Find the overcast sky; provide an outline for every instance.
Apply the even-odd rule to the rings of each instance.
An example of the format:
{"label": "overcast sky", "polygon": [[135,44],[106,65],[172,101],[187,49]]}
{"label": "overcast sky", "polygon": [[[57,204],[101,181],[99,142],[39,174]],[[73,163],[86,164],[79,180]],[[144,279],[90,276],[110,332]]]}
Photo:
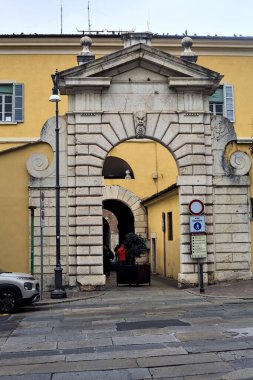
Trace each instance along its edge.
{"label": "overcast sky", "polygon": [[[90,18],[91,30],[120,30],[151,31],[155,33],[183,34],[186,29],[189,35],[208,35],[231,36],[235,35],[253,36],[253,0],[164,0],[90,0]],[[78,30],[88,30],[88,0],[0,0],[0,12],[1,16],[0,27],[0,34],[17,34],[21,33],[28,34],[38,33],[45,34],[61,34],[61,1],[63,9],[62,23],[63,33],[75,34]]]}

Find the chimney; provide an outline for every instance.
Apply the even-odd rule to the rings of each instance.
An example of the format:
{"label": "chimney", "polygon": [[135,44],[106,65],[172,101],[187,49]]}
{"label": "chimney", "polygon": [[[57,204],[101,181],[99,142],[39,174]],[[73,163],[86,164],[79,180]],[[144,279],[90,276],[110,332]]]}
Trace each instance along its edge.
{"label": "chimney", "polygon": [[122,35],[122,38],[124,42],[124,48],[130,47],[130,46],[141,43],[151,46],[151,42],[153,34],[154,33],[148,32],[127,32]]}

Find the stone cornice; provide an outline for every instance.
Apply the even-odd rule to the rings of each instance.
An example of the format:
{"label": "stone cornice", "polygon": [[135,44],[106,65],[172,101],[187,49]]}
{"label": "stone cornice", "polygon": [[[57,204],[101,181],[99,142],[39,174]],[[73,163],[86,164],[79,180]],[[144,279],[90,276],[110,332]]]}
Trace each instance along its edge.
{"label": "stone cornice", "polygon": [[199,90],[207,94],[212,94],[219,84],[219,83],[223,76],[220,76],[215,80],[207,78],[182,78],[172,77],[168,78],[168,84],[170,88],[172,88],[183,91],[188,91]]}
{"label": "stone cornice", "polygon": [[[83,35],[38,35],[0,35],[0,54],[75,54],[80,51],[80,39]],[[194,49],[199,56],[203,55],[244,56],[253,56],[253,37],[226,37],[192,36],[194,44]],[[92,50],[94,54],[107,54],[113,51],[123,48],[123,42],[119,33],[114,35],[91,35],[93,42]],[[153,35],[152,44],[153,47],[178,55],[182,52],[181,42],[182,36]]]}
{"label": "stone cornice", "polygon": [[67,77],[62,80],[61,80],[59,84],[59,88],[62,89],[61,93],[63,94],[67,93],[68,94],[75,93],[76,89],[81,90],[79,89],[85,90],[92,89],[90,88],[96,89],[100,89],[104,88],[109,87],[111,82],[111,78],[109,77],[90,77],[86,78],[74,77]]}

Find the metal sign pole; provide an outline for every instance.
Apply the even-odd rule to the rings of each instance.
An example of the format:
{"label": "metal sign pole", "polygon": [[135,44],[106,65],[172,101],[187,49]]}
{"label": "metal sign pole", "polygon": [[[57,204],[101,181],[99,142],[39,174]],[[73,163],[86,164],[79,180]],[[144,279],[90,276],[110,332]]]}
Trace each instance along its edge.
{"label": "metal sign pole", "polygon": [[204,205],[202,201],[198,199],[193,199],[189,204],[189,210],[191,214],[189,221],[190,221],[191,245],[191,259],[197,259],[198,267],[198,279],[200,294],[205,292],[204,286],[203,271],[203,261],[200,260],[207,258],[207,246],[206,235],[205,216],[201,214],[203,214],[204,209]]}
{"label": "metal sign pole", "polygon": [[199,289],[200,293],[205,293],[204,285],[203,276],[203,264],[199,259],[198,261],[198,269],[199,285]]}

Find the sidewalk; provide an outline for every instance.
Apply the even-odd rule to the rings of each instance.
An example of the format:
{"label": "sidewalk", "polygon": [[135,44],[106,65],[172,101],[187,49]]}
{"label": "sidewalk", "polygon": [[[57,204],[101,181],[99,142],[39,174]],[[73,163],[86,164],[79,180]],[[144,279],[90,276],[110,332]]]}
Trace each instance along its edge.
{"label": "sidewalk", "polygon": [[201,295],[202,296],[223,297],[230,298],[249,299],[253,299],[253,280],[236,280],[238,281],[234,281],[219,283],[214,285],[210,285],[206,287],[205,288],[205,293],[199,293],[199,288],[192,288],[186,290],[195,294],[197,293]]}
{"label": "sidewalk", "polygon": [[[217,297],[226,298],[249,299],[253,299],[253,280],[240,280],[228,282],[220,283],[213,285],[205,286],[205,293],[200,293],[198,286],[197,288],[178,289],[179,292],[185,291],[203,297]],[[89,291],[67,290],[67,298],[63,299],[51,299],[51,295],[50,292],[44,292],[42,300],[36,303],[36,305],[46,305],[62,303],[66,303],[92,298],[99,297],[103,296],[106,292],[114,290],[119,291],[121,290],[121,287],[116,288],[116,273],[112,272],[110,278],[107,278],[107,282],[104,288],[100,290],[93,291]],[[158,275],[152,277],[151,286],[159,286],[165,288],[171,287],[176,288],[176,282]],[[124,290],[126,290],[126,286],[124,286]]]}

